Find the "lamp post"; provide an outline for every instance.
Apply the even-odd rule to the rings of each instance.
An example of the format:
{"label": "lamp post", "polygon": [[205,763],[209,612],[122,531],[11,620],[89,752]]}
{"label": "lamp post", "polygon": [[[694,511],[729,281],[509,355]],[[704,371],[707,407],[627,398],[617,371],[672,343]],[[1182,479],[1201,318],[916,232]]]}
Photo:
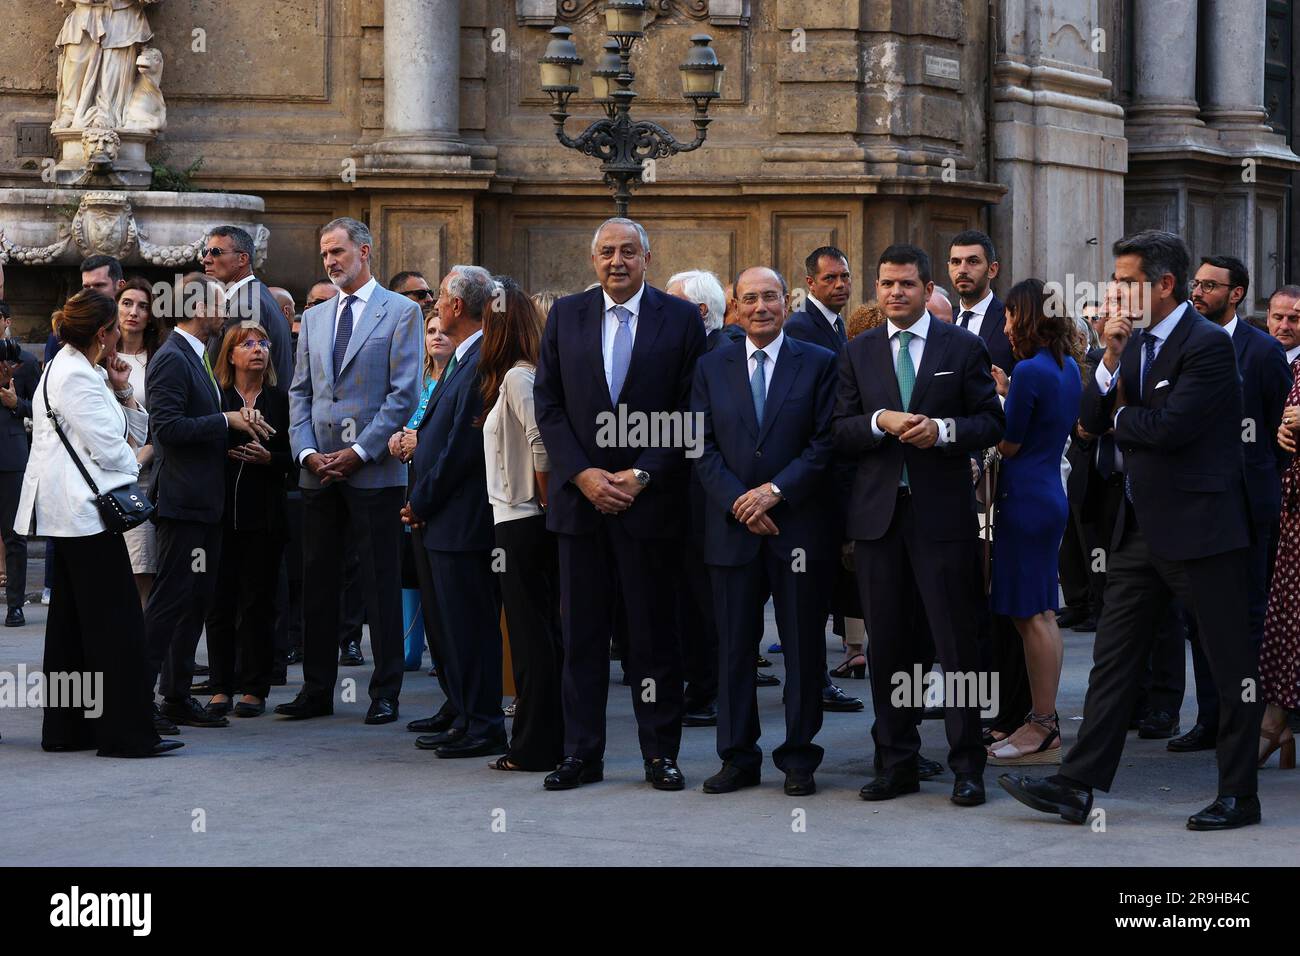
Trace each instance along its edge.
{"label": "lamp post", "polygon": [[594,100],[603,107],[605,114],[574,139],[564,132],[569,98],[578,91],[576,70],[582,63],[568,27],[558,26],[549,31],[552,37],[540,61],[541,87],[550,96],[557,139],[565,146],[600,159],[605,182],[614,190],[617,215],[627,217],[632,185],[641,181],[644,161],[696,150],[704,143],[710,121],[708,110],[710,100],[719,97],[723,70],[707,34],[694,34],[685,62],[680,66],[684,97],[694,102],[695,139],[682,144],[660,125],[630,117],[630,107],[637,94],[631,87],[635,77],[630,61],[633,42],[643,36],[646,12],[645,0],[610,0],[605,7],[606,33],[610,37],[591,74]]}

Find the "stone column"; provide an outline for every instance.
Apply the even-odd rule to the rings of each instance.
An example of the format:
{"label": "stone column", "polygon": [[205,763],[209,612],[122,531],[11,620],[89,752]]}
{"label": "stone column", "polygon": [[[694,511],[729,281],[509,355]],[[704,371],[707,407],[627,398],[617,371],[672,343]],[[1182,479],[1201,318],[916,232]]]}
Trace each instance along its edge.
{"label": "stone column", "polygon": [[1207,46],[1207,78],[1208,102],[1201,114],[1205,121],[1217,129],[1256,132],[1271,132],[1265,127],[1264,89],[1266,0],[1206,0]]}
{"label": "stone column", "polygon": [[[1187,0],[1136,0],[1133,9],[1133,40],[1134,76],[1133,102],[1128,112],[1128,123],[1133,124],[1179,125],[1202,126],[1196,97],[1197,63],[1197,20]],[[1189,5],[1194,15],[1189,16]]]}
{"label": "stone column", "polygon": [[469,150],[461,140],[459,127],[460,73],[460,0],[384,0],[384,133],[380,140],[366,148],[366,165],[372,168],[419,170],[462,170],[470,167]]}

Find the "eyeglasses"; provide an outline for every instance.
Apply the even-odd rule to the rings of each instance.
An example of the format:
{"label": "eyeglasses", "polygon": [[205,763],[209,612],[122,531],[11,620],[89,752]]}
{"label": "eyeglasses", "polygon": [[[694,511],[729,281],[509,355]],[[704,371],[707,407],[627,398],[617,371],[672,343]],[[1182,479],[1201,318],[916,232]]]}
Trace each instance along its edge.
{"label": "eyeglasses", "polygon": [[[762,294],[761,298],[763,302],[770,305],[782,301],[784,297],[783,295],[774,291],[767,291]],[[740,302],[746,305],[755,305],[759,300],[759,295],[755,293],[748,293],[741,297]]]}
{"label": "eyeglasses", "polygon": [[429,289],[413,289],[402,294],[408,297],[417,300],[424,300],[433,298],[433,292]]}
{"label": "eyeglasses", "polygon": [[211,257],[215,259],[227,254],[227,251],[217,247],[213,247],[201,250],[200,251],[199,259]]}
{"label": "eyeglasses", "polygon": [[1218,282],[1211,280],[1206,280],[1192,279],[1189,285],[1190,290],[1194,292],[1199,288],[1204,292],[1208,294],[1212,294],[1219,288],[1229,288],[1231,284]]}
{"label": "eyeglasses", "polygon": [[255,339],[249,338],[241,342],[238,347],[250,351],[255,347],[260,347],[264,350],[270,351],[271,343],[268,339]]}

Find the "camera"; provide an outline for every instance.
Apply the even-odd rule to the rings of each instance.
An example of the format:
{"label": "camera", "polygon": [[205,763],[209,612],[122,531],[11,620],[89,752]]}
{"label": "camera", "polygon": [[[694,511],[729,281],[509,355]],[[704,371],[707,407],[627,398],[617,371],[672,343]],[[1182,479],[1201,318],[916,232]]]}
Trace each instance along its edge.
{"label": "camera", "polygon": [[18,342],[7,338],[0,338],[0,362],[17,362],[21,361],[22,349]]}

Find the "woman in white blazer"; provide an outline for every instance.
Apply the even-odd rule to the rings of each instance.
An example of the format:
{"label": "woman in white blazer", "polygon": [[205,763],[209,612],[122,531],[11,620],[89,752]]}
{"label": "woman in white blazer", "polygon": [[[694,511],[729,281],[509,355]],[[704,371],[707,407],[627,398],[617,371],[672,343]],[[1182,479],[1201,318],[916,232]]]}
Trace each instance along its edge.
{"label": "woman in white blazer", "polygon": [[[149,419],[135,400],[129,381],[129,366],[114,353],[119,337],[117,305],[112,298],[90,289],[73,295],[54,316],[54,329],[64,346],[48,363],[33,399],[33,443],[14,522],[19,533],[55,539],[50,605],[46,627],[44,666],[48,689],[57,685],[56,674],[80,675],[79,681],[62,680],[62,687],[80,686],[80,700],[46,700],[41,746],[49,752],[96,749],[101,756],[136,757],[154,756],[181,747],[180,741],[163,741],[154,730],[149,668],[145,658],[143,617],[124,538],[106,529],[93,500],[94,496],[60,439],[49,417],[50,408],[101,493],[136,482],[140,465],[127,436],[144,443]],[[108,356],[108,370],[98,364]]]}

